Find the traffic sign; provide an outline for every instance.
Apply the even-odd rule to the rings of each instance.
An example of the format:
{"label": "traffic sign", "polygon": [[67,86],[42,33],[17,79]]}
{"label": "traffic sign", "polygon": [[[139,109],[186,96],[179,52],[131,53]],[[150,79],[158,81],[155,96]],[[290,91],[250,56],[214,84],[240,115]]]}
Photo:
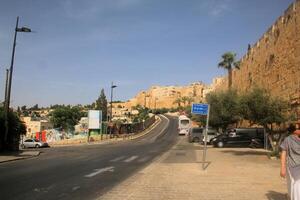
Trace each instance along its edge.
{"label": "traffic sign", "polygon": [[202,115],[206,115],[206,126],[204,134],[204,146],[202,160],[202,169],[205,170],[207,166],[205,166],[205,163],[207,163],[206,159],[207,145],[207,136],[209,121],[209,112],[210,108],[209,104],[192,104],[191,113],[194,114]]}
{"label": "traffic sign", "polygon": [[191,113],[194,114],[204,115],[208,115],[208,109],[209,105],[207,104],[192,104],[192,108]]}

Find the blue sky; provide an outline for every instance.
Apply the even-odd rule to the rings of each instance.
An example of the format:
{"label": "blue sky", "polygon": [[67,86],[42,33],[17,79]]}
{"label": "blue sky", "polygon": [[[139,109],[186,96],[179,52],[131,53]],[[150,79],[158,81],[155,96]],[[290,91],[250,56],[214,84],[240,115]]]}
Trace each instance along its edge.
{"label": "blue sky", "polygon": [[126,100],[136,95],[139,91],[147,89],[153,85],[185,85],[199,80],[209,84],[213,77],[225,74],[224,70],[216,68],[220,57],[226,51],[235,51],[240,58],[246,51],[248,43],[254,44],[294,0],[121,0],[49,0],[0,0],[0,100],[4,100],[5,68],[9,67],[16,16],[20,16],[20,26],[26,25],[36,32],[18,34],[11,100],[13,106],[22,105],[30,106],[37,103],[42,106],[53,104],[85,104],[93,102],[98,96],[101,88],[105,88],[106,96],[110,96],[109,89],[112,80],[118,85],[115,96],[116,100]]}

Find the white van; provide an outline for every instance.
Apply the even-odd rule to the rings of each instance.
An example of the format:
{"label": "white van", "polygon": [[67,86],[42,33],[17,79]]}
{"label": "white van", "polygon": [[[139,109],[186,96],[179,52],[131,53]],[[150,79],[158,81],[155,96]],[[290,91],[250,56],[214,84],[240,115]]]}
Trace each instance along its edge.
{"label": "white van", "polygon": [[179,115],[178,121],[179,119],[178,124],[178,134],[181,135],[187,135],[189,131],[189,130],[191,127],[191,121],[187,116],[183,115],[181,115],[180,117]]}

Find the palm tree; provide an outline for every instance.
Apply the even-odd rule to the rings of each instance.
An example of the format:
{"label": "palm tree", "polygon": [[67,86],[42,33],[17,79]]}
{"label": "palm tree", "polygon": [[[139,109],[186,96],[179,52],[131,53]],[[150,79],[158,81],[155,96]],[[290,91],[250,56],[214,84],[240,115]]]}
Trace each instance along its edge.
{"label": "palm tree", "polygon": [[192,105],[191,104],[194,100],[195,99],[191,97],[187,97],[187,99],[188,105]]}
{"label": "palm tree", "polygon": [[177,98],[176,101],[175,99],[173,103],[176,104],[178,104],[178,107],[182,107],[181,106],[182,101],[181,98]]}
{"label": "palm tree", "polygon": [[228,73],[228,89],[231,89],[232,83],[232,72],[233,68],[235,68],[239,69],[240,62],[238,61],[236,61],[236,54],[232,52],[227,52],[222,55],[222,60],[218,65],[218,67],[223,67],[221,68],[227,69]]}
{"label": "palm tree", "polygon": [[190,99],[186,96],[183,96],[185,97],[181,97],[183,98],[181,99],[184,104],[184,106],[186,106],[186,102],[190,101],[188,100]]}

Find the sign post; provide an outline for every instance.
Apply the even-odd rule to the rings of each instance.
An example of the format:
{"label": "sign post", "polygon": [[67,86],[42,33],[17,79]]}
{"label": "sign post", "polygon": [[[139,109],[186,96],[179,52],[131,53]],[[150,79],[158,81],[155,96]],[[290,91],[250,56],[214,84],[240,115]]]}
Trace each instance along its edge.
{"label": "sign post", "polygon": [[209,122],[209,114],[210,108],[209,104],[192,104],[192,108],[191,112],[192,114],[201,115],[206,115],[207,117],[206,122],[206,126],[204,136],[204,146],[202,160],[202,169],[205,170],[206,157],[207,147],[207,137]]}
{"label": "sign post", "polygon": [[89,141],[90,135],[92,131],[97,131],[97,133],[100,133],[100,130],[102,126],[102,111],[98,110],[89,110],[88,113],[88,143]]}

